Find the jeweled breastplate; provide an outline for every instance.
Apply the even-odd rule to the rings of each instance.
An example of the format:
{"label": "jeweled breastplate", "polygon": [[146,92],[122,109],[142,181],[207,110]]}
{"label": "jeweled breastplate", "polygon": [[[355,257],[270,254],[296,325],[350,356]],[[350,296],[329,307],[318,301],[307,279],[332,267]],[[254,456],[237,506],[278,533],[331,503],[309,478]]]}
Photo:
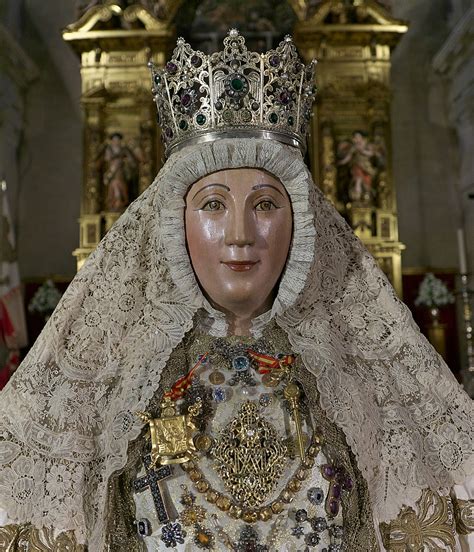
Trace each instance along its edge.
{"label": "jeweled breastplate", "polygon": [[327,460],[321,450],[322,438],[316,430],[305,400],[304,390],[294,376],[295,359],[292,355],[269,353],[264,343],[230,338],[209,341],[165,394],[159,415],[154,417],[147,413],[138,413],[148,425],[150,447],[143,460],[143,467],[134,483],[137,518],[135,522],[138,534],[143,538],[149,550],[175,549],[180,551],[200,549],[244,552],[280,550],[310,550],[332,552],[340,551],[343,536],[342,495],[350,491],[352,483],[343,470]]}

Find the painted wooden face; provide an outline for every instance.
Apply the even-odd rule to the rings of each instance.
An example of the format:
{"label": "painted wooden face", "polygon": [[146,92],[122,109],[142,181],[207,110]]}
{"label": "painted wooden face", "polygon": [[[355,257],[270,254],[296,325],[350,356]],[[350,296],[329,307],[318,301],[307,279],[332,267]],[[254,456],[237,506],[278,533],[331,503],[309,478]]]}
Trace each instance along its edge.
{"label": "painted wooden face", "polygon": [[285,265],[291,243],[293,218],[290,199],[282,183],[270,174],[260,169],[241,168],[220,171],[210,174],[194,183],[187,193],[185,219],[187,245],[193,268],[202,290],[213,305],[225,312],[252,317],[270,308],[275,294],[276,287]]}

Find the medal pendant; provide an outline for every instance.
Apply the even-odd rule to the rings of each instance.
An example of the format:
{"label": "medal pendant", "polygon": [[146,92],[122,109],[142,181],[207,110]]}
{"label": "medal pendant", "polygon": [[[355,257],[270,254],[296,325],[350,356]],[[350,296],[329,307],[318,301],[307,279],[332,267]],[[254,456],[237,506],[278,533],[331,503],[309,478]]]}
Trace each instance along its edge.
{"label": "medal pendant", "polygon": [[219,385],[225,382],[225,377],[223,373],[219,371],[215,370],[209,374],[209,378],[208,378],[211,384],[215,385]]}

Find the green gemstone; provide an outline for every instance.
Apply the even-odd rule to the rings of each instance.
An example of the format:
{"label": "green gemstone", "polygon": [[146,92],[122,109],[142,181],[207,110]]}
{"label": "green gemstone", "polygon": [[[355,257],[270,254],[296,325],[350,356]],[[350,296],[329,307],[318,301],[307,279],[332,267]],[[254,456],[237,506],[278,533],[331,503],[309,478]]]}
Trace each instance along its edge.
{"label": "green gemstone", "polygon": [[180,129],[182,130],[186,130],[188,128],[188,124],[185,120],[181,120],[179,124]]}
{"label": "green gemstone", "polygon": [[292,116],[289,116],[288,119],[288,123],[291,127],[294,123],[294,120]]}
{"label": "green gemstone", "polygon": [[269,117],[270,122],[274,124],[276,124],[278,121],[278,117],[276,113],[271,113]]}
{"label": "green gemstone", "polygon": [[240,91],[242,90],[244,85],[243,81],[239,78],[233,78],[231,81],[231,87],[236,91]]}
{"label": "green gemstone", "polygon": [[198,114],[196,118],[196,121],[198,125],[202,125],[206,122],[206,118],[205,115],[201,114]]}

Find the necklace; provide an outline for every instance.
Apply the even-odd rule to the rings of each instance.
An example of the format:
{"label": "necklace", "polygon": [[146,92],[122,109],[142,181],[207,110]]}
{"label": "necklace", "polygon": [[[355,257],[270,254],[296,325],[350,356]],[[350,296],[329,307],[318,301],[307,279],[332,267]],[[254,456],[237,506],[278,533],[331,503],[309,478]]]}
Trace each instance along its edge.
{"label": "necklace", "polygon": [[182,468],[194,484],[195,489],[202,494],[207,502],[215,505],[229,516],[235,519],[241,519],[247,523],[253,523],[259,520],[264,521],[270,520],[272,516],[278,514],[284,509],[284,505],[289,503],[293,500],[295,493],[301,489],[302,482],[306,480],[310,473],[311,468],[314,466],[315,460],[321,449],[322,439],[314,432],[311,441],[299,466],[277,498],[267,505],[259,508],[245,508],[236,503],[230,498],[214,489],[205,478],[203,473],[198,466],[196,462],[190,461],[180,466]]}

